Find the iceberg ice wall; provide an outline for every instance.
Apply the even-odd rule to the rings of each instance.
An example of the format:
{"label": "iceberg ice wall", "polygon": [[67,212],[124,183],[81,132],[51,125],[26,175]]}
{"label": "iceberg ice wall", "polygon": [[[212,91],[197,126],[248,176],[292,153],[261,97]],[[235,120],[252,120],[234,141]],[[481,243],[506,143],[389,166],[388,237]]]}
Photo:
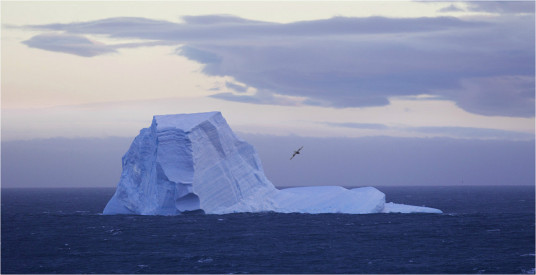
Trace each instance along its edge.
{"label": "iceberg ice wall", "polygon": [[122,160],[123,169],[116,192],[104,209],[105,214],[176,215],[186,211],[201,210],[208,214],[220,214],[238,212],[254,212],[271,211],[287,213],[293,212],[308,213],[343,213],[420,212],[441,213],[438,209],[385,203],[385,194],[372,187],[350,189],[334,186],[292,188],[277,190],[264,174],[260,160],[253,146],[235,136],[220,112],[202,113],[154,116],[151,126],[140,131]]}

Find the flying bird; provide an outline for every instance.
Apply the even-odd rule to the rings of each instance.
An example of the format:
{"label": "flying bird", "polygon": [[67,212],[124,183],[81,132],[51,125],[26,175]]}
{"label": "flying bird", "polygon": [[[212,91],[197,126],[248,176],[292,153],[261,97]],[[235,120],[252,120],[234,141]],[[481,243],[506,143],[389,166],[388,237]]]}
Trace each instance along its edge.
{"label": "flying bird", "polygon": [[295,150],[291,158],[289,159],[291,160],[298,154],[300,154],[300,150],[304,147],[302,146],[297,150]]}

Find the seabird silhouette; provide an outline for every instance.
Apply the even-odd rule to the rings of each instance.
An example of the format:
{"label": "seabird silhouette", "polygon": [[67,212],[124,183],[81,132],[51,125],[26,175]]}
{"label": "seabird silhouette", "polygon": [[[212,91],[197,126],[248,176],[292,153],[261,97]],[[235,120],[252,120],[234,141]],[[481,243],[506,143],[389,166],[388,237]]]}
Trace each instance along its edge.
{"label": "seabird silhouette", "polygon": [[295,150],[291,158],[289,159],[291,160],[298,154],[300,154],[300,150],[304,147],[302,146],[297,150]]}

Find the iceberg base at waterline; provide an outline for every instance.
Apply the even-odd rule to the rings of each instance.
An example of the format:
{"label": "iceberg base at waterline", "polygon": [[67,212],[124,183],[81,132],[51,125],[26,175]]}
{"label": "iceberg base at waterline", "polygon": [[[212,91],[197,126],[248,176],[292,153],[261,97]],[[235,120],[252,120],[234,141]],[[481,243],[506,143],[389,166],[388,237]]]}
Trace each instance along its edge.
{"label": "iceberg base at waterline", "polygon": [[348,189],[337,186],[322,186],[289,188],[279,190],[266,178],[259,158],[253,146],[237,137],[219,112],[190,114],[164,115],[154,116],[150,127],[142,129],[122,159],[123,170],[115,193],[104,209],[103,214],[177,215],[188,211],[202,211],[207,214],[221,214],[249,212],[308,213],[314,214],[326,213],[368,214],[373,213],[441,213],[439,209],[390,203],[385,203],[385,194],[372,187]]}

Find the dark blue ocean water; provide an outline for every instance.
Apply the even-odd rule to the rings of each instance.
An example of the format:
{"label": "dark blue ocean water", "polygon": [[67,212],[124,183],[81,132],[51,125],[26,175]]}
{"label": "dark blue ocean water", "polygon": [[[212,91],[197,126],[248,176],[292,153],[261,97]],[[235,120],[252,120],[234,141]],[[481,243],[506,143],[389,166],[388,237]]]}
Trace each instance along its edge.
{"label": "dark blue ocean water", "polygon": [[178,216],[109,216],[99,215],[115,189],[1,189],[1,273],[530,273],[534,273],[535,261],[535,203],[534,186],[524,187],[379,187],[387,196],[387,201],[417,205],[424,205],[442,209],[446,214],[380,214],[358,215],[336,214],[281,214],[271,213],[215,215],[193,214]]}

